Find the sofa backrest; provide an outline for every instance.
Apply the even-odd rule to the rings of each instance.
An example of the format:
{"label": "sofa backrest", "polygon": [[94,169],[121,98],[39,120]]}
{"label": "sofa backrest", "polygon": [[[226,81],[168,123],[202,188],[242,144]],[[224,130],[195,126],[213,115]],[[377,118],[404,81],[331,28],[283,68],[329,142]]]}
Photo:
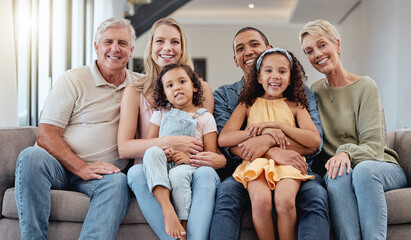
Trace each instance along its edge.
{"label": "sofa backrest", "polygon": [[389,144],[388,146],[396,151],[399,156],[399,163],[404,170],[407,176],[408,184],[409,187],[411,187],[411,129],[399,129],[401,130],[397,130],[394,132],[390,132],[389,135]]}
{"label": "sofa backrest", "polygon": [[14,187],[14,176],[16,165],[17,158],[20,152],[26,147],[33,146],[36,141],[37,135],[37,127],[18,127],[14,128],[0,128],[0,197],[0,211],[2,208],[2,204],[4,193],[8,188]]}

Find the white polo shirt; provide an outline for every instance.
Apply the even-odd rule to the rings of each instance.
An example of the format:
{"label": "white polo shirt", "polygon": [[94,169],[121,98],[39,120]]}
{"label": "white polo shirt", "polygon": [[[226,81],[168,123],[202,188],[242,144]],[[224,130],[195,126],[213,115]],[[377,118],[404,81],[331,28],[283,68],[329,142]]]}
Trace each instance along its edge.
{"label": "white polo shirt", "polygon": [[105,81],[98,69],[95,60],[91,66],[86,66],[73,69],[66,72],[60,77],[53,87],[47,98],[40,117],[40,123],[45,123],[60,127],[65,129],[63,137],[75,154],[88,163],[99,161],[105,161],[113,164],[121,169],[125,168],[128,160],[119,158],[117,146],[117,135],[119,120],[121,99],[124,88],[128,84],[136,81],[144,75],[126,70],[126,80],[118,87]]}

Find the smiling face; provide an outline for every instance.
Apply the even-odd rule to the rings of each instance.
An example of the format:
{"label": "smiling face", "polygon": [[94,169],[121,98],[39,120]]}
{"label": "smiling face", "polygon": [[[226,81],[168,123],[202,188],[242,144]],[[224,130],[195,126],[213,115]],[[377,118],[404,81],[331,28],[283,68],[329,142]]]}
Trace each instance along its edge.
{"label": "smiling face", "polygon": [[341,49],[341,45],[339,40],[337,38],[336,42],[332,42],[331,40],[324,36],[313,36],[307,33],[302,39],[303,50],[312,66],[318,71],[326,75],[331,73],[332,71],[341,66],[340,56],[339,53]]}
{"label": "smiling face", "polygon": [[256,31],[252,30],[247,30],[249,31],[242,32],[237,35],[234,41],[234,47],[235,51],[234,60],[237,67],[239,66],[243,71],[245,76],[249,74],[252,68],[254,63],[259,55],[266,50],[272,45],[266,46],[264,41],[260,34]]}
{"label": "smiling face", "polygon": [[154,33],[152,42],[151,47],[151,57],[158,67],[161,69],[165,66],[172,63],[177,63],[180,61],[182,54],[182,49],[180,33],[176,27],[167,25],[161,25],[156,28]]}
{"label": "smiling face", "polygon": [[192,81],[186,72],[183,68],[176,68],[171,70],[170,70],[165,73],[162,78],[163,88],[167,99],[172,105],[175,108],[189,112],[196,106],[193,103],[193,98],[194,92],[197,92],[197,90],[194,86]]}
{"label": "smiling face", "polygon": [[124,70],[128,61],[132,55],[134,47],[130,41],[131,38],[129,29],[127,27],[117,28],[113,27],[109,27],[102,33],[99,42],[95,42],[94,45],[97,56],[98,57],[97,62],[99,69],[102,73],[113,73]]}
{"label": "smiling face", "polygon": [[265,91],[264,95],[262,97],[266,99],[278,99],[283,98],[283,92],[286,90],[290,83],[290,78],[291,74],[290,63],[287,57],[283,55],[278,53],[274,53],[264,57],[263,61],[261,65],[260,70],[258,77],[258,81],[263,87]]}

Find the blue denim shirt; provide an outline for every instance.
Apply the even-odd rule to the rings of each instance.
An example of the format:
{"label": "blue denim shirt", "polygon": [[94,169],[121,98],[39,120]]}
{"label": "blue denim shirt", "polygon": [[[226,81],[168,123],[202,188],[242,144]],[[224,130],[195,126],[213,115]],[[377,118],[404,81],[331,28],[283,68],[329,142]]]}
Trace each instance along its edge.
{"label": "blue denim shirt", "polygon": [[[214,106],[214,116],[216,121],[218,133],[220,133],[222,129],[228,120],[238,104],[238,98],[240,94],[242,88],[244,84],[244,77],[239,81],[235,82],[234,84],[224,85],[215,90],[213,94],[215,103]],[[308,110],[312,119],[318,130],[320,134],[321,140],[321,144],[318,150],[315,154],[306,157],[310,169],[312,162],[312,158],[320,152],[322,148],[323,142],[323,134],[322,127],[320,119],[320,115],[317,106],[317,100],[315,96],[311,90],[306,86],[306,94],[307,100],[309,104]],[[217,170],[217,172],[222,180],[223,179],[232,174],[237,166],[242,162],[242,159],[232,153],[229,149],[229,147],[221,148],[220,149],[227,159],[227,163],[225,167]],[[245,127],[245,122],[241,128],[244,129]]]}

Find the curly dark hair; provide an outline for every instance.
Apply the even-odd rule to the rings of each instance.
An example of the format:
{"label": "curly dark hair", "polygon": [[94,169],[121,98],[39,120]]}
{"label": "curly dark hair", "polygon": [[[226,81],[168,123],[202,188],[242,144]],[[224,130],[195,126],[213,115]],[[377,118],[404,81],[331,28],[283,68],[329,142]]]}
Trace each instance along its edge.
{"label": "curly dark hair", "polygon": [[[304,70],[302,66],[293,53],[288,51],[293,61],[293,65],[290,74],[290,85],[286,89],[282,95],[289,100],[296,102],[297,106],[299,104],[307,109],[308,103],[306,99],[305,88],[304,84],[307,78]],[[254,103],[257,98],[264,95],[265,91],[262,85],[258,81],[258,73],[256,65],[257,61],[255,61],[254,65],[251,71],[247,76],[248,81],[246,81],[240,93],[239,99],[239,103],[243,103],[250,107]],[[266,56],[276,54],[280,54],[286,57],[284,53],[278,51],[274,52],[267,52],[263,57],[262,62]]]}
{"label": "curly dark hair", "polygon": [[159,76],[155,83],[154,92],[154,97],[156,104],[155,108],[168,107],[169,103],[165,94],[163,85],[162,81],[162,77],[169,71],[175,69],[180,68],[184,70],[192,81],[193,85],[197,90],[197,92],[194,92],[192,101],[194,105],[202,107],[204,99],[203,96],[203,90],[202,86],[201,81],[196,73],[187,65],[179,63],[175,63],[164,66],[163,68],[159,75]]}

